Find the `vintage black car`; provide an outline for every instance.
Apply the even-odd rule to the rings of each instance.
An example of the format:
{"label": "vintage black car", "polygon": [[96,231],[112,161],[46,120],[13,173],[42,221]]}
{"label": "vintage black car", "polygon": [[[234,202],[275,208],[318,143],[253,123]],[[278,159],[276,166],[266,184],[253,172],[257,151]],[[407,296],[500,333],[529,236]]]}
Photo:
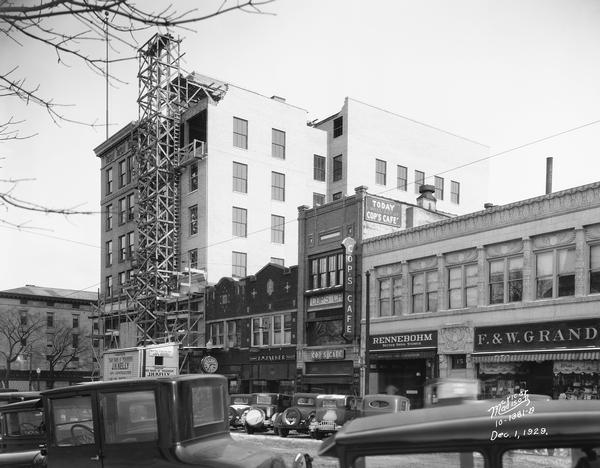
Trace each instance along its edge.
{"label": "vintage black car", "polygon": [[290,407],[292,398],[291,395],[276,393],[252,393],[251,408],[244,413],[242,417],[245,429],[248,434],[252,434],[255,432],[263,432],[272,429],[274,420],[278,413],[282,413],[286,409]]}
{"label": "vintage black car", "polygon": [[445,406],[414,410],[406,412],[357,419],[349,423],[321,445],[318,455],[338,458],[340,468],[381,468],[391,466],[466,468],[548,468],[574,468],[580,459],[587,456],[593,459],[592,449],[600,455],[600,401],[556,401],[530,400],[521,393],[509,396],[499,402],[482,400],[466,404]]}
{"label": "vintage black car", "polygon": [[316,405],[315,418],[309,423],[309,434],[314,438],[319,440],[337,431],[347,422],[359,417],[360,413],[360,398],[352,395],[330,394],[332,395],[318,395]]}
{"label": "vintage black car", "polygon": [[40,392],[36,391],[10,391],[6,392],[0,392],[0,406],[8,404],[27,400],[40,398]]}
{"label": "vintage black car", "polygon": [[41,398],[31,400],[27,400],[1,406],[0,411],[0,466],[25,467],[40,466],[43,462],[43,458],[40,453],[40,445],[45,442],[46,437]]}
{"label": "vintage black car", "polygon": [[237,429],[244,426],[243,425],[242,415],[250,408],[250,403],[252,398],[252,394],[230,394],[229,417],[229,421],[231,429]]}
{"label": "vintage black car", "polygon": [[88,383],[82,385],[50,390],[43,392],[45,419],[47,427],[47,447],[43,450],[49,468],[63,468],[70,467],[85,468],[178,467],[176,466],[285,468],[283,460],[242,441],[233,441],[229,433],[227,379],[220,375],[203,374]]}
{"label": "vintage black car", "polygon": [[295,393],[292,397],[291,406],[281,413],[277,414],[274,421],[274,432],[282,437],[287,437],[292,430],[302,433],[307,434],[309,430],[309,426],[315,416],[316,410],[316,402],[317,394],[313,393]]}

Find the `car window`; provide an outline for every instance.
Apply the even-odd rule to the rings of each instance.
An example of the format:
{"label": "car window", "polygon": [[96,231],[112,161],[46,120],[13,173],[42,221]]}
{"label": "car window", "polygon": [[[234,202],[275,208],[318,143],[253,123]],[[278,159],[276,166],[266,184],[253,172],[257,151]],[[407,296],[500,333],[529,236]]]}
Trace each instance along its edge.
{"label": "car window", "polygon": [[390,406],[390,404],[388,401],[382,400],[373,400],[368,403],[368,406],[374,408],[385,408]]}
{"label": "car window", "polygon": [[297,404],[299,406],[313,406],[315,405],[315,401],[314,398],[304,397],[300,397],[299,399],[298,397]]}
{"label": "car window", "polygon": [[6,421],[6,431],[7,435],[11,436],[34,435],[43,433],[43,413],[39,410],[29,410],[31,411],[10,412],[5,415]]}
{"label": "car window", "polygon": [[53,408],[53,425],[54,441],[57,446],[70,446],[94,444],[95,440],[93,425],[91,399],[90,395],[79,395],[66,398],[53,399],[51,403]]}
{"label": "car window", "polygon": [[511,450],[504,453],[502,459],[502,463],[504,468],[533,467],[572,468],[593,468],[600,467],[600,447],[582,447],[580,448],[545,448],[522,450]]}
{"label": "car window", "polygon": [[221,386],[215,385],[198,385],[192,387],[192,423],[194,428],[210,424],[219,423],[224,420],[223,405],[223,391]]}
{"label": "car window", "polygon": [[271,397],[267,395],[257,395],[257,404],[271,404]]}
{"label": "car window", "polygon": [[104,393],[100,394],[100,405],[106,443],[111,444],[150,441],[158,439],[158,432],[155,396],[154,391],[137,391]]}
{"label": "car window", "polygon": [[337,406],[337,401],[333,399],[324,399],[322,405],[325,408],[336,408]]}
{"label": "car window", "polygon": [[445,452],[441,453],[407,454],[380,455],[368,456],[357,459],[354,464],[354,468],[387,468],[391,467],[404,468],[411,468],[415,467],[424,468],[461,468],[465,467],[478,468],[484,468],[485,465],[483,456],[477,452]]}
{"label": "car window", "polygon": [[232,404],[249,404],[249,397],[234,397],[233,400]]}

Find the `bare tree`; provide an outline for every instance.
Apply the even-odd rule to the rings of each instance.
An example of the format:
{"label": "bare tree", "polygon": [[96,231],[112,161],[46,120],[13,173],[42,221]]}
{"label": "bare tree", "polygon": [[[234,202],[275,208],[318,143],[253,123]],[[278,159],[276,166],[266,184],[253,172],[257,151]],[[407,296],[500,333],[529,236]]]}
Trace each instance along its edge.
{"label": "bare tree", "polygon": [[71,363],[79,361],[82,358],[91,358],[91,341],[89,337],[81,334],[73,334],[72,328],[64,327],[59,327],[51,336],[48,340],[47,346],[46,357],[48,364],[50,389],[54,384],[54,378],[55,374],[65,371]]}
{"label": "bare tree", "polygon": [[38,343],[34,339],[43,327],[43,322],[41,318],[33,319],[30,314],[18,312],[17,310],[10,310],[0,314],[0,356],[5,364],[4,375],[1,381],[5,389],[9,387],[9,379],[12,365],[19,357],[25,354],[29,354],[29,359],[32,359],[34,353],[40,352],[35,343]]}
{"label": "bare tree", "polygon": [[[138,37],[147,39],[151,30],[166,32],[178,29],[188,29],[194,24],[236,10],[248,13],[265,14],[261,7],[275,0],[221,0],[213,5],[212,10],[203,12],[198,7],[180,12],[168,1],[160,0],[152,4],[160,6],[155,10],[145,2],[136,3],[132,0],[39,0],[35,2],[24,0],[0,0],[0,36],[23,47],[32,41],[45,45],[56,55],[58,63],[68,65],[70,59],[84,64],[98,75],[107,76],[115,83],[120,81],[118,77],[109,73],[109,64],[135,59],[135,53],[139,46]],[[99,126],[98,122],[85,122],[66,114],[64,105],[41,93],[39,85],[29,83],[25,77],[19,75],[19,66],[0,64],[0,97],[17,99],[24,105],[35,104],[45,109],[50,119],[57,125],[65,123]],[[52,208],[17,199],[5,191],[0,191],[0,206],[50,213],[69,214],[89,214],[73,208]],[[35,132],[23,135],[19,126],[24,121],[12,115],[4,122],[0,122],[0,142],[30,138]],[[104,41],[112,51],[110,58],[97,46]],[[207,2],[198,2],[204,9]]]}

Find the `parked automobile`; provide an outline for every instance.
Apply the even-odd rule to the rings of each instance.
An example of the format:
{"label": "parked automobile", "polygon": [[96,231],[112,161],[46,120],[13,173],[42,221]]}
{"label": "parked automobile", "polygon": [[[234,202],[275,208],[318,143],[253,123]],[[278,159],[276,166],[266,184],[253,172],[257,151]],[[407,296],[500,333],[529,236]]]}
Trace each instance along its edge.
{"label": "parked automobile", "polygon": [[227,380],[223,376],[211,374],[153,377],[130,380],[103,381],[45,391],[43,397],[47,435],[47,447],[43,450],[49,468],[124,468],[151,466],[155,468],[197,467],[284,468],[285,462],[265,449],[243,441],[233,441],[229,432]]}
{"label": "parked automobile", "polygon": [[295,393],[292,397],[291,406],[283,411],[282,413],[278,413],[274,420],[274,432],[282,437],[287,437],[290,431],[294,430],[299,433],[307,434],[309,430],[309,424],[314,419],[316,410],[316,404],[317,394],[313,393]]}
{"label": "parked automobile", "polygon": [[27,400],[0,406],[0,466],[25,467],[42,466],[43,458],[40,452],[40,444],[45,442],[46,437],[41,398]]}
{"label": "parked automobile", "polygon": [[279,413],[290,407],[292,398],[290,395],[275,393],[253,393],[250,408],[243,414],[242,418],[246,432],[250,434],[267,431],[273,428],[274,417]]}
{"label": "parked automobile", "polygon": [[243,427],[243,423],[242,418],[243,414],[250,408],[250,403],[252,398],[252,394],[230,394],[229,417],[229,421],[231,429],[237,429]]}
{"label": "parked automobile", "polygon": [[360,412],[360,400],[357,396],[349,395],[334,394],[330,395],[317,395],[315,416],[314,420],[309,424],[309,433],[313,438],[320,439],[339,430],[345,423],[358,417]]}
{"label": "parked automobile", "polygon": [[481,382],[476,379],[450,378],[438,378],[432,380],[425,385],[424,394],[424,407],[428,407],[436,405],[451,405],[471,400],[477,400],[481,398]]}
{"label": "parked automobile", "polygon": [[362,399],[360,413],[360,417],[365,417],[395,412],[408,411],[410,408],[410,399],[406,397],[398,395],[380,394],[367,394]]}
{"label": "parked automobile", "polygon": [[0,406],[8,404],[27,400],[41,398],[40,392],[36,391],[9,391],[7,392],[0,392]]}
{"label": "parked automobile", "polygon": [[593,449],[600,454],[600,401],[530,400],[523,393],[511,395],[499,402],[481,400],[474,404],[449,405],[357,419],[347,424],[332,437],[323,442],[318,451],[320,456],[337,458],[340,468],[381,468],[391,466],[405,466],[461,468],[528,468],[537,467],[572,468]]}

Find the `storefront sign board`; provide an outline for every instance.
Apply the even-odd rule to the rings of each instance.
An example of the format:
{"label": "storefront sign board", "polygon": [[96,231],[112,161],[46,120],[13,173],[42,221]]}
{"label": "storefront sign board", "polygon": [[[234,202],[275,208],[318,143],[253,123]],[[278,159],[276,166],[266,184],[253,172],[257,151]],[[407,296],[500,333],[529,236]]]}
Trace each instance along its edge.
{"label": "storefront sign board", "polygon": [[343,293],[335,293],[333,294],[329,294],[318,296],[313,296],[309,298],[309,302],[308,306],[309,308],[326,306],[332,305],[330,306],[340,306],[343,302]]}
{"label": "storefront sign board", "polygon": [[401,227],[401,203],[389,199],[367,195],[365,199],[364,219],[368,221],[391,226]]}
{"label": "storefront sign board", "polygon": [[324,350],[313,350],[309,353],[313,361],[327,360],[341,360],[345,359],[345,349],[326,349]]}
{"label": "storefront sign board", "polygon": [[370,351],[383,350],[396,350],[409,349],[432,348],[437,348],[438,338],[436,329],[435,330],[424,331],[401,333],[396,333],[380,335],[373,335],[369,336],[368,348]]}
{"label": "storefront sign board", "polygon": [[352,341],[354,337],[354,333],[355,281],[355,251],[356,242],[352,237],[347,237],[341,242],[345,249],[345,264],[344,287],[344,326],[342,336],[348,341]]}
{"label": "storefront sign board", "polygon": [[249,357],[249,362],[280,361],[296,361],[296,347],[293,348],[284,348],[262,349],[258,349],[255,351],[250,350]]}

